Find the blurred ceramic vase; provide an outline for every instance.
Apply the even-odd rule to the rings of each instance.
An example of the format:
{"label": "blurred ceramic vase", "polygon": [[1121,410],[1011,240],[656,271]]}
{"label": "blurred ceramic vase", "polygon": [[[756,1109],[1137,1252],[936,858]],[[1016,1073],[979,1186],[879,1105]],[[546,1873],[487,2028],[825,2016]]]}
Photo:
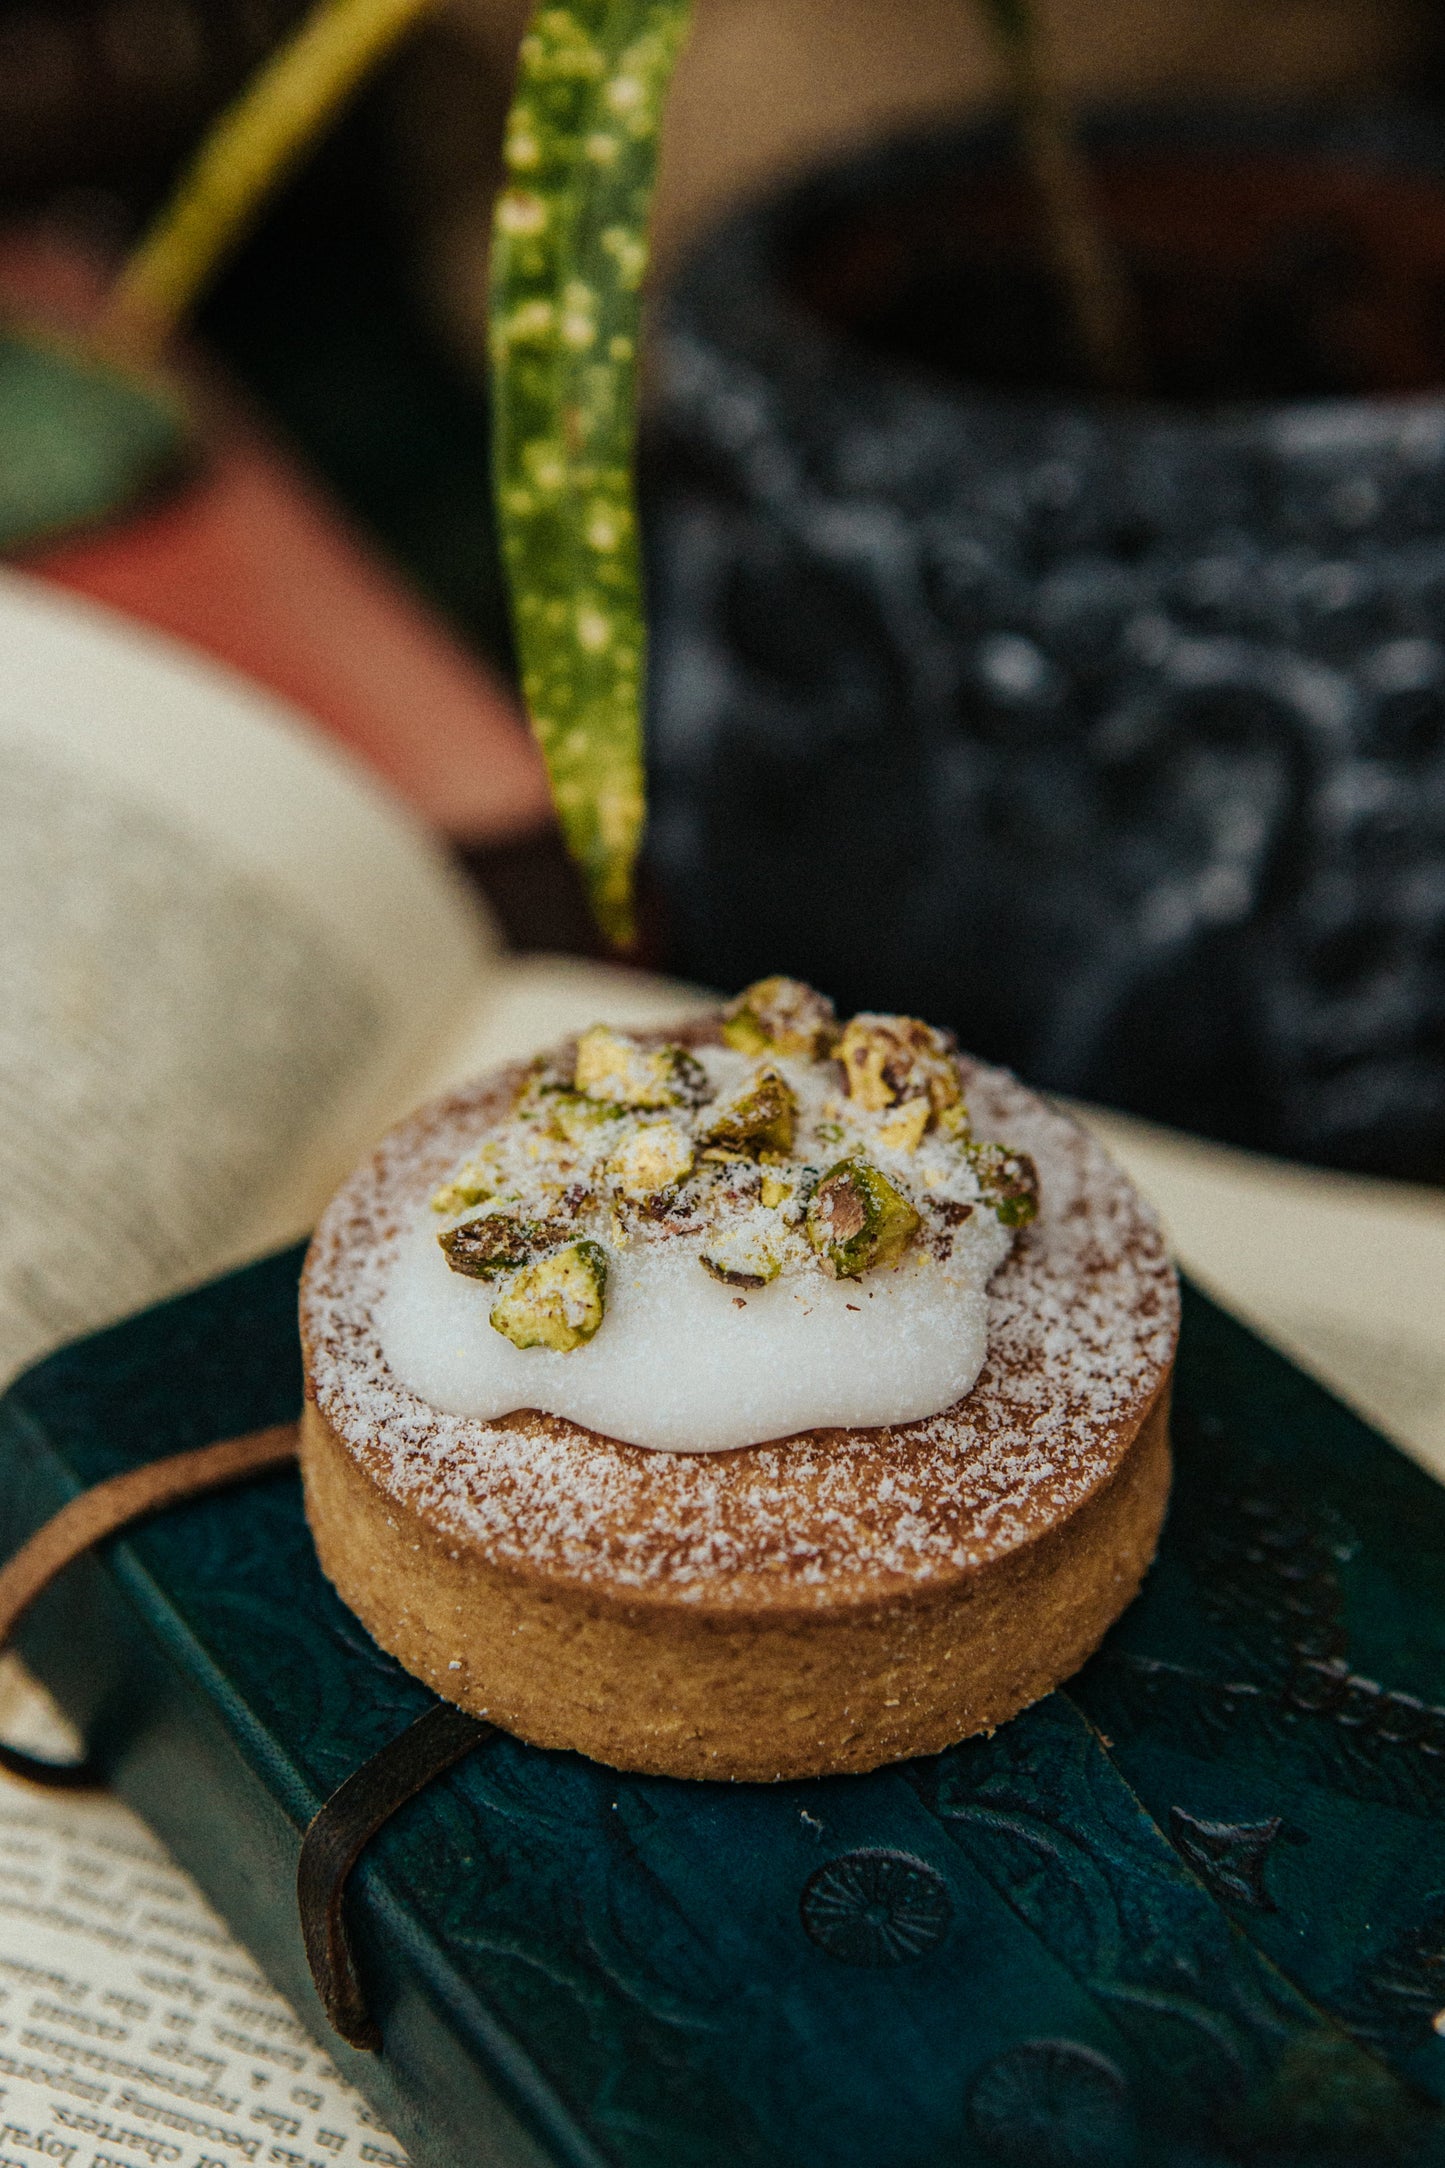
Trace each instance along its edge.
{"label": "blurred ceramic vase", "polygon": [[1151,396],[1107,402],[1086,387],[1006,133],[981,129],[886,146],[776,194],[716,232],[678,282],[662,337],[651,470],[653,853],[678,969],[727,985],[781,967],[828,988],[845,1007],[874,1004],[948,1018],[970,1044],[1033,1080],[1234,1141],[1330,1165],[1445,1178],[1445,182],[1439,127],[1174,111],[1119,119],[1092,131],[1098,186],[1145,316]]}

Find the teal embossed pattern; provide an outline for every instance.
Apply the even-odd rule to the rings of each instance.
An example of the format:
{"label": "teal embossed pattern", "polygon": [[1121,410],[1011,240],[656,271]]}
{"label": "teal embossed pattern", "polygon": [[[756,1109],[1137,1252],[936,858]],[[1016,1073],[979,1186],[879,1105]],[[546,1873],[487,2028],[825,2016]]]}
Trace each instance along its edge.
{"label": "teal embossed pattern", "polygon": [[[1190,1293],[1178,1383],[1179,1481],[1161,1556],[1142,1596],[1078,1680],[989,1739],[868,1777],[762,1788],[641,1780],[496,1737],[396,1817],[354,1877],[351,1917],[385,2052],[339,2057],[425,2168],[553,2163],[630,2168],[1359,2168],[1445,2164],[1445,2047],[1431,2021],[1445,2002],[1445,1500],[1430,1481],[1246,1331]],[[301,1827],[328,1791],[430,1702],[347,1615],[318,1572],[290,1477],[173,1511],[73,1574],[38,1607],[27,1648],[145,1813],[314,2025],[291,1890]],[[299,1397],[291,1254],[60,1353],[14,1388],[0,1408],[0,1530],[7,1548],[74,1489],[131,1462],[288,1415]]]}
{"label": "teal embossed pattern", "polygon": [[900,1964],[922,1956],[942,1939],[951,1923],[952,1907],[945,1879],[920,1861],[894,1851],[873,1849],[850,1853],[819,1867],[804,1886],[800,1907],[803,1928],[818,1947],[843,1962],[870,1965]]}

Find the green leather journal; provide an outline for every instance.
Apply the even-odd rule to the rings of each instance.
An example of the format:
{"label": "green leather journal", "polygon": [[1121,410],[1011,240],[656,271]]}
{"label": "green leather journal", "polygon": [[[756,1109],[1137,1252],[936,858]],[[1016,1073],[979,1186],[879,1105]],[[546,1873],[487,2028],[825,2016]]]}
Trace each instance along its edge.
{"label": "green leather journal", "polygon": [[[639,1779],[494,1735],[396,1815],[362,1858],[348,1896],[352,1940],[384,2047],[372,2056],[332,2042],[305,1967],[294,1894],[300,1835],[325,1796],[429,1705],[432,1697],[375,1648],[319,1575],[291,1474],[173,1509],[69,1571],[32,1612],[21,1645],[110,1772],[425,2168],[599,2168],[1223,2168],[1445,2161],[1445,1739],[1445,1494],[1357,1419],[1197,1293],[1188,1292],[1178,1384],[1176,1488],[1163,1550],[1141,1597],[1080,1677],[989,1739],[863,1777],[754,1788]],[[0,1405],[0,1542],[8,1552],[75,1492],[132,1464],[291,1416],[300,1402],[293,1251],[66,1349],[23,1378]]]}

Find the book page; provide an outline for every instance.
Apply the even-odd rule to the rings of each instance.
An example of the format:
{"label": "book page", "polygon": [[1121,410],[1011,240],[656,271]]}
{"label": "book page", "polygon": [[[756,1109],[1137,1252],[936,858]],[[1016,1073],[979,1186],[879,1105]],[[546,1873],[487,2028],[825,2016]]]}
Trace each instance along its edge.
{"label": "book page", "polygon": [[56,1343],[212,1274],[301,1230],[378,1129],[419,1094],[439,1042],[480,1002],[499,955],[494,935],[441,854],[398,806],[279,704],[186,651],[10,574],[0,576],[0,1194],[0,1381]]}
{"label": "book page", "polygon": [[1307,1168],[1214,1144],[1104,1110],[1072,1107],[1157,1208],[1178,1260],[1212,1296],[1330,1388],[1440,1479],[1445,1481],[1445,1192]]}
{"label": "book page", "polygon": [[[94,1793],[54,1796],[0,1775],[0,2163],[6,2168],[382,2168],[407,2168],[401,2148],[309,2036],[184,1874],[122,1803]],[[33,1752],[64,1756],[68,1745],[59,1721],[11,1658],[0,1669],[0,1732]]]}

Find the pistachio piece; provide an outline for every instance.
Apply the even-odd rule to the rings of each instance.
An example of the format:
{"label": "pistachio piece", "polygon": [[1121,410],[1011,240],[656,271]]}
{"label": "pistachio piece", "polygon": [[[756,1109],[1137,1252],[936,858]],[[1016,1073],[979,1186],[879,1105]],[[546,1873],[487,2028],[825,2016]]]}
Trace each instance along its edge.
{"label": "pistachio piece", "polygon": [[878,1141],[887,1148],[911,1154],[916,1152],[929,1125],[932,1109],[930,1100],[924,1096],[903,1101],[896,1114],[877,1130]]}
{"label": "pistachio piece", "polygon": [[700,1254],[700,1263],[709,1274],[724,1285],[745,1289],[758,1289],[777,1278],[781,1269],[781,1261],[765,1238],[755,1230],[744,1227],[720,1231]]}
{"label": "pistachio piece", "polygon": [[584,1238],[536,1261],[520,1272],[490,1312],[490,1324],[520,1349],[541,1347],[567,1353],[593,1339],[603,1320],[607,1271],[606,1253],[598,1243]]}
{"label": "pistachio piece", "polygon": [[961,1098],[937,1112],[936,1127],[937,1135],[950,1140],[968,1140],[970,1135],[970,1120],[967,1107]]}
{"label": "pistachio piece", "polygon": [[1012,1229],[1026,1225],[1038,1215],[1039,1186],[1036,1168],[1031,1158],[1000,1143],[972,1145],[969,1152],[984,1202],[994,1210],[1001,1224]]}
{"label": "pistachio piece", "polygon": [[758,1159],[786,1157],[792,1148],[798,1111],[796,1097],[780,1071],[770,1065],[757,1069],[742,1089],[715,1111],[701,1139],[709,1153],[730,1153]]}
{"label": "pistachio piece", "polygon": [[536,1057],[528,1066],[516,1090],[513,1105],[513,1113],[523,1119],[531,1119],[545,1112],[547,1099],[554,1093],[570,1089],[571,1080],[550,1055]]}
{"label": "pistachio piece", "polygon": [[444,1215],[451,1215],[484,1203],[493,1196],[496,1179],[495,1168],[479,1155],[464,1164],[449,1182],[438,1188],[431,1198],[432,1211]]}
{"label": "pistachio piece", "polygon": [[691,1172],[695,1161],[692,1141],[670,1120],[645,1125],[623,1140],[608,1162],[606,1170],[626,1197],[640,1201],[675,1186]]}
{"label": "pistachio piece", "polygon": [[763,1175],[761,1182],[761,1202],[765,1208],[775,1208],[784,1202],[791,1194],[791,1185],[773,1175]]}
{"label": "pistachio piece", "polygon": [[754,982],[725,1007],[722,1029],[726,1043],[747,1054],[770,1052],[819,1060],[830,1051],[838,1032],[833,1004],[802,981],[775,975]]}
{"label": "pistachio piece", "polygon": [[582,1149],[597,1148],[605,1127],[628,1119],[633,1110],[621,1104],[587,1096],[570,1088],[549,1094],[546,1103],[546,1130],[552,1137]]}
{"label": "pistachio piece", "polygon": [[484,1214],[442,1232],[437,1238],[452,1271],[487,1281],[538,1256],[541,1252],[566,1239],[570,1230],[566,1224],[516,1218],[503,1213]]}
{"label": "pistachio piece", "polygon": [[961,1081],[951,1039],[916,1018],[864,1012],[851,1019],[836,1050],[845,1070],[849,1097],[866,1111],[880,1111],[920,1097],[926,1099],[933,1117],[961,1101]]}
{"label": "pistachio piece", "polygon": [[805,1217],[807,1234],[825,1272],[835,1279],[858,1279],[865,1271],[896,1265],[921,1224],[919,1213],[876,1167],[856,1155],[836,1164],[821,1178]]}
{"label": "pistachio piece", "polygon": [[599,1024],[581,1035],[577,1045],[573,1081],[575,1090],[590,1099],[612,1103],[634,1109],[659,1109],[685,1104],[698,1104],[706,1094],[708,1080],[701,1066],[683,1047],[673,1044],[650,1049],[628,1035]]}

